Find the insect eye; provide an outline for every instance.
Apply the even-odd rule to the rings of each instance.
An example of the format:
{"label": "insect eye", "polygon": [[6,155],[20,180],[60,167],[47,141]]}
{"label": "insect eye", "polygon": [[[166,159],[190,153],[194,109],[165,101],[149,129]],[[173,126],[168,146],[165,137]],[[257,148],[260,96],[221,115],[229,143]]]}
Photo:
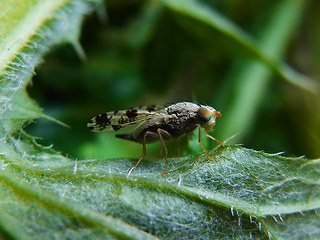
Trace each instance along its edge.
{"label": "insect eye", "polygon": [[198,109],[198,113],[201,118],[206,121],[209,121],[210,120],[212,116],[212,112],[206,108],[205,107],[201,107]]}

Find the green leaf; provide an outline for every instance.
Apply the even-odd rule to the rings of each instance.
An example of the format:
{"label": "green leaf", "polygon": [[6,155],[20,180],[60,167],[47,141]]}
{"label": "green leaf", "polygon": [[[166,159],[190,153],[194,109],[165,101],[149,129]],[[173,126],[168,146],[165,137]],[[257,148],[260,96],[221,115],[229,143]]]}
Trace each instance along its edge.
{"label": "green leaf", "polygon": [[102,2],[85,0],[61,1],[21,1],[1,1],[0,30],[0,50],[0,118],[0,237],[16,239],[166,239],[267,239],[271,237],[275,239],[303,239],[319,238],[320,179],[319,168],[320,160],[310,160],[303,158],[287,158],[255,151],[236,146],[220,146],[209,153],[213,158],[209,159],[203,154],[181,158],[169,159],[169,169],[165,176],[161,175],[164,165],[162,160],[144,160],[131,175],[127,177],[127,171],[136,163],[135,159],[86,160],[78,161],[67,158],[56,152],[52,148],[39,145],[34,137],[26,133],[23,128],[24,124],[40,117],[46,117],[39,106],[28,96],[25,90],[35,67],[49,48],[62,41],[77,43],[79,28],[84,15],[90,12]]}
{"label": "green leaf", "polygon": [[[127,237],[138,239],[142,237],[140,229],[160,238],[173,239],[184,238],[231,239],[267,238],[269,235],[275,238],[287,236],[291,239],[312,238],[319,229],[317,209],[320,203],[319,172],[320,160],[314,160],[286,158],[254,151],[235,146],[220,147],[210,153],[214,159],[209,159],[202,154],[195,157],[169,159],[169,172],[162,177],[163,161],[144,160],[131,176],[127,176],[127,172],[134,164],[136,160],[121,159],[111,160],[64,161],[56,159],[26,164],[11,164],[4,166],[0,179],[3,186],[1,199],[6,199],[1,206],[12,205],[14,206],[2,208],[2,216],[7,224],[7,218],[16,222],[17,232],[23,235],[18,229],[35,228],[51,228],[46,234],[77,237],[84,238],[87,231],[101,239],[104,233],[117,237],[121,233],[125,233]],[[63,222],[69,228],[77,228],[77,235],[73,235],[65,229],[59,231],[59,227]],[[299,235],[291,234],[290,229],[294,229]],[[30,221],[30,215],[40,216]],[[301,222],[309,224],[307,229]]]}

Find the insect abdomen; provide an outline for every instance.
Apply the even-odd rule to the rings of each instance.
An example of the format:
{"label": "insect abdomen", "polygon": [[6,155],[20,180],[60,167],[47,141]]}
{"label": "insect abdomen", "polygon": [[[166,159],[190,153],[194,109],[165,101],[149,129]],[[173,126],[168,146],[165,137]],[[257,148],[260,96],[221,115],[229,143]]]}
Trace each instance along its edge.
{"label": "insect abdomen", "polygon": [[127,140],[131,141],[135,141],[132,136],[131,134],[116,134],[115,137]]}

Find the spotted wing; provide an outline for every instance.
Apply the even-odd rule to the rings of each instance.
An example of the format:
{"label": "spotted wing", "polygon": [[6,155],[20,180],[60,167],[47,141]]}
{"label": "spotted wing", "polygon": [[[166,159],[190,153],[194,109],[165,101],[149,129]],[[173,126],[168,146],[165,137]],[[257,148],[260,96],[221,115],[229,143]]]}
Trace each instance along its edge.
{"label": "spotted wing", "polygon": [[129,125],[135,124],[138,122],[148,120],[153,118],[162,114],[162,113],[158,112],[164,107],[153,105],[149,106],[142,106],[137,108],[133,108],[126,110],[122,110],[110,112],[103,113],[98,115],[94,117],[88,122],[87,127],[92,131],[96,132],[108,130],[114,130],[116,131],[120,129]]}

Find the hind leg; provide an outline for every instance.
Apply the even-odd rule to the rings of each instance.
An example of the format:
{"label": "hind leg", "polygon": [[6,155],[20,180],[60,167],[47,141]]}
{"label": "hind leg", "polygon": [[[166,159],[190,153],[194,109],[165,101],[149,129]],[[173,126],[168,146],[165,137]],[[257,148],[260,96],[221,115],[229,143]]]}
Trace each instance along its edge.
{"label": "hind leg", "polygon": [[146,154],[146,138],[149,136],[156,138],[160,137],[159,136],[157,133],[150,131],[146,131],[143,138],[143,148],[142,155],[139,159],[135,166],[130,169],[128,173],[129,176],[136,168],[140,163],[145,156]]}
{"label": "hind leg", "polygon": [[135,166],[130,169],[128,173],[129,176],[136,168],[140,163],[145,156],[146,154],[146,140],[148,136],[156,139],[160,139],[161,143],[165,153],[165,167],[163,172],[162,175],[165,175],[165,173],[167,169],[167,157],[168,151],[165,144],[164,140],[164,136],[166,138],[170,138],[171,136],[171,134],[165,130],[158,128],[157,131],[158,132],[146,131],[143,138],[143,150],[142,155],[139,159]]}

